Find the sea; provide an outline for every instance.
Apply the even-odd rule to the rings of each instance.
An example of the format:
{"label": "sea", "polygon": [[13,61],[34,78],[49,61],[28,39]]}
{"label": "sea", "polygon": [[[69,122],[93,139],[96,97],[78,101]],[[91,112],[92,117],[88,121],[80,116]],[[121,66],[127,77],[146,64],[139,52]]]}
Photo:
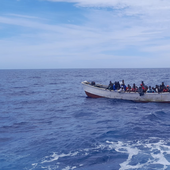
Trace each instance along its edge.
{"label": "sea", "polygon": [[134,83],[139,86],[142,80],[148,86],[160,85],[163,81],[166,85],[170,85],[170,68],[154,69],[147,69],[79,69],[13,70],[0,70],[0,170],[103,170],[170,170],[170,104],[166,103],[137,103],[130,101],[103,98],[95,99],[87,97],[81,85],[81,81],[94,81],[99,84],[103,84],[107,85],[111,82],[124,80],[126,85]]}

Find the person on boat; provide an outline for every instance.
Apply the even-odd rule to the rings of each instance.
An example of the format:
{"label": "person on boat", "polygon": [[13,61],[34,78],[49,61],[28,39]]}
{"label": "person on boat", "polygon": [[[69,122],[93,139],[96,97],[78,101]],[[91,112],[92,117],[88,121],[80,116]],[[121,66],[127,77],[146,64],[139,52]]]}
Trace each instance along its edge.
{"label": "person on boat", "polygon": [[117,89],[118,91],[121,87],[119,81],[117,83]]}
{"label": "person on boat", "polygon": [[113,84],[110,80],[110,82],[107,88],[105,89],[113,90]]}
{"label": "person on boat", "polygon": [[168,92],[168,90],[169,89],[165,88],[164,87],[163,92]]}
{"label": "person on boat", "polygon": [[125,84],[123,79],[122,82],[119,84],[122,86],[126,85]]}
{"label": "person on boat", "polygon": [[156,91],[154,90],[156,90],[153,86],[152,89],[155,94]]}
{"label": "person on boat", "polygon": [[140,96],[143,96],[144,94],[144,92],[141,86],[138,88],[138,92]]}
{"label": "person on boat", "polygon": [[155,92],[160,93],[161,91],[160,86],[156,85],[155,90]]}
{"label": "person on boat", "polygon": [[115,89],[118,90],[120,89],[120,83],[115,81]]}
{"label": "person on boat", "polygon": [[166,85],[163,90],[163,92],[168,92],[169,90]]}
{"label": "person on boat", "polygon": [[143,88],[143,92],[146,92],[148,88],[144,83],[142,80],[141,85],[142,90]]}
{"label": "person on boat", "polygon": [[158,90],[159,86],[157,84],[155,87],[155,92],[158,93],[160,91]]}
{"label": "person on boat", "polygon": [[154,87],[151,88],[156,92],[156,86]]}
{"label": "person on boat", "polygon": [[145,86],[144,82],[142,80],[141,82],[142,86]]}
{"label": "person on boat", "polygon": [[164,84],[164,82],[162,82],[162,84],[160,86],[160,91],[163,92],[165,91],[166,87]]}
{"label": "person on boat", "polygon": [[160,92],[164,92],[162,91],[164,90],[162,86],[160,86]]}
{"label": "person on boat", "polygon": [[115,92],[116,89],[115,82],[113,85],[113,89]]}
{"label": "person on boat", "polygon": [[167,86],[168,92],[170,92],[170,88],[168,84]]}
{"label": "person on boat", "polygon": [[93,85],[94,87],[95,83],[94,80],[93,82],[92,80],[91,85]]}
{"label": "person on boat", "polygon": [[124,81],[123,79],[120,85],[122,86],[120,87],[124,89],[125,92],[126,90],[126,86],[124,82]]}
{"label": "person on boat", "polygon": [[159,86],[160,92],[163,92],[164,88],[164,83],[162,82],[163,83]]}
{"label": "person on boat", "polygon": [[123,87],[124,91],[126,91],[126,85],[124,85],[120,87]]}
{"label": "person on boat", "polygon": [[113,89],[116,90],[117,90],[117,82],[115,81]]}
{"label": "person on boat", "polygon": [[137,85],[136,87],[135,82],[133,85],[132,92],[136,92],[137,90]]}
{"label": "person on boat", "polygon": [[126,89],[127,92],[131,92],[132,90],[130,85],[128,83],[128,85]]}
{"label": "person on boat", "polygon": [[119,90],[116,91],[119,93],[125,92],[124,87],[123,89],[123,85]]}
{"label": "person on boat", "polygon": [[144,92],[145,88],[143,85],[143,84],[140,84],[141,87]]}
{"label": "person on boat", "polygon": [[151,87],[150,85],[147,91],[147,93],[154,93],[154,91]]}

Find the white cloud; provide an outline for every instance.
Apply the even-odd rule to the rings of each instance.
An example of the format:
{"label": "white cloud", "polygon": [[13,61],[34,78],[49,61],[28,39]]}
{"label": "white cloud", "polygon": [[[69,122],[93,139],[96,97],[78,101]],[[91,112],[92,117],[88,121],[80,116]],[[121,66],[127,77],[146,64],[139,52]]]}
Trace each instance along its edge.
{"label": "white cloud", "polygon": [[144,21],[145,23],[146,24],[151,26],[152,24],[155,29],[155,24],[158,25],[160,24],[163,27],[169,25],[164,23],[166,23],[170,22],[170,1],[168,0],[141,0],[143,1],[135,0],[49,0],[47,1],[59,2],[63,2],[76,3],[77,6],[84,7],[93,7],[98,9],[98,8],[102,10],[101,8],[104,7],[103,9],[105,8],[109,8],[113,9],[113,15],[118,17],[129,16],[136,17],[140,20],[138,21]]}
{"label": "white cloud", "polygon": [[39,18],[34,16],[22,15],[12,13],[8,13],[10,14],[7,14],[7,16],[10,16],[22,18],[35,19],[41,19]]}
{"label": "white cloud", "polygon": [[[162,11],[170,9],[170,1],[168,0],[145,0],[141,1],[137,0],[101,0],[65,0],[49,0],[47,1],[60,2],[64,2],[75,3],[79,6],[86,7],[110,7],[116,9],[131,8],[135,11],[130,11],[133,13],[146,13],[144,12],[152,13],[152,12],[162,10]],[[136,9],[140,10],[138,11],[133,9],[137,8]],[[143,10],[144,8],[144,11]]]}
{"label": "white cloud", "polygon": [[[167,67],[170,60],[168,57],[168,53],[170,53],[170,45],[169,40],[170,34],[169,30],[170,14],[169,5],[170,7],[170,1],[151,0],[149,1],[122,0],[121,3],[117,0],[95,0],[91,1],[87,0],[70,0],[69,2],[75,2],[78,6],[89,7],[110,7],[118,10],[111,10],[92,8],[85,14],[86,20],[83,24],[47,24],[46,20],[32,16],[13,14],[6,15],[6,17],[2,16],[0,18],[1,30],[3,29],[3,25],[17,26],[23,29],[28,29],[29,33],[25,32],[15,36],[6,38],[0,40],[0,56],[4,57],[1,59],[0,68],[5,67],[16,67],[20,64],[20,67],[44,68],[73,67]],[[131,46],[131,55],[126,53]],[[138,52],[138,54],[133,54],[133,49]],[[145,56],[139,53],[145,52],[146,52]],[[52,0],[58,2],[63,0]]]}

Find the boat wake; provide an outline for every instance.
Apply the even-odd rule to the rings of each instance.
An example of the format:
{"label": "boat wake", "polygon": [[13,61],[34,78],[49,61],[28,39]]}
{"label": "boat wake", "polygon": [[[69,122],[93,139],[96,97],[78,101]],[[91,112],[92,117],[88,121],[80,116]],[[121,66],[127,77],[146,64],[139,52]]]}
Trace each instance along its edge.
{"label": "boat wake", "polygon": [[97,144],[90,148],[80,149],[66,153],[60,153],[54,152],[49,155],[44,157],[39,163],[33,163],[30,170],[37,169],[45,169],[52,170],[57,169],[68,170],[79,169],[83,170],[88,169],[92,170],[93,169],[104,169],[108,170],[112,169],[127,170],[135,169],[142,170],[154,169],[165,170],[170,168],[170,141],[164,141],[157,138],[151,138],[144,141],[131,141],[127,142],[117,141],[119,142],[108,141],[108,140],[101,144]]}

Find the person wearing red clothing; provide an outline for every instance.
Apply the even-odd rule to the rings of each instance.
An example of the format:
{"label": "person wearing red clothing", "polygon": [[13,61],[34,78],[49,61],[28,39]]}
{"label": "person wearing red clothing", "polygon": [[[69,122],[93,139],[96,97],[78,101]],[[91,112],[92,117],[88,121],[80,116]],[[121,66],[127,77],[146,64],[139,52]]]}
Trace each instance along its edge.
{"label": "person wearing red clothing", "polygon": [[163,92],[168,92],[168,90],[169,89],[165,88],[164,87]]}
{"label": "person wearing red clothing", "polygon": [[127,92],[131,92],[132,90],[130,85],[128,83],[128,85],[126,89]]}
{"label": "person wearing red clothing", "polygon": [[148,88],[144,83],[142,80],[141,85],[141,86],[144,92],[146,92]]}

